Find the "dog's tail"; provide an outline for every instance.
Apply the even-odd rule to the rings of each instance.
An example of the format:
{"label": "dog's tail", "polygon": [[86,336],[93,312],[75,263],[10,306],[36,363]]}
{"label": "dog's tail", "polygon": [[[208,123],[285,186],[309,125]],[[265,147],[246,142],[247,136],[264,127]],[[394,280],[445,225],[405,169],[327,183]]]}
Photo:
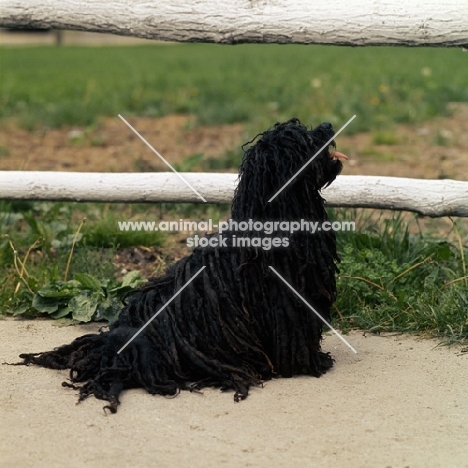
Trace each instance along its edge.
{"label": "dog's tail", "polygon": [[176,382],[167,380],[158,384],[154,379],[154,375],[148,375],[148,368],[152,369],[146,361],[148,352],[145,346],[144,340],[135,339],[125,352],[118,354],[118,350],[131,338],[136,331],[129,328],[119,328],[97,334],[89,334],[78,338],[69,344],[64,345],[47,352],[21,354],[22,364],[27,365],[33,364],[52,369],[70,369],[69,382],[62,382],[63,386],[79,390],[79,402],[91,395],[110,403],[103,408],[115,413],[120,402],[119,395],[126,388],[131,388],[139,385],[144,387],[151,393],[158,393],[166,395],[176,395],[181,387]]}

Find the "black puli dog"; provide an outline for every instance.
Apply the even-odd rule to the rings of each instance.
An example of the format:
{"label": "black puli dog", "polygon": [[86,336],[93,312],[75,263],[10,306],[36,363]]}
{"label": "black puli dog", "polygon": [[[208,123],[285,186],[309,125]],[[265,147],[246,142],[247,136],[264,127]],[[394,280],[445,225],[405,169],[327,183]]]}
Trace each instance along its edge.
{"label": "black puli dog", "polygon": [[[330,321],[330,309],[336,297],[335,277],[338,259],[334,231],[319,230],[314,233],[304,230],[291,233],[281,229],[281,222],[323,222],[328,220],[320,190],[334,181],[342,168],[341,153],[335,152],[335,143],[325,144],[335,136],[331,124],[325,123],[311,130],[295,119],[276,125],[244,146],[244,155],[239,171],[239,182],[233,199],[231,229],[222,233],[223,241],[216,246],[198,247],[188,256],[175,263],[163,276],[154,278],[133,293],[117,319],[106,331],[77,338],[71,343],[43,353],[21,354],[22,364],[34,364],[55,369],[70,369],[70,382],[62,384],[79,390],[81,402],[90,395],[109,402],[107,409],[116,413],[120,394],[124,389],[142,387],[152,394],[175,395],[181,390],[196,391],[208,386],[234,390],[234,401],[245,399],[251,386],[274,377],[304,374],[319,377],[334,365],[332,356],[321,351],[322,320],[291,291],[272,270],[271,265],[325,320]],[[235,229],[235,224],[250,221],[270,222],[273,227],[268,233]],[[196,273],[199,273],[132,342],[120,350]],[[271,198],[308,162],[307,167],[269,203]],[[312,157],[324,146],[323,150],[310,163]]]}

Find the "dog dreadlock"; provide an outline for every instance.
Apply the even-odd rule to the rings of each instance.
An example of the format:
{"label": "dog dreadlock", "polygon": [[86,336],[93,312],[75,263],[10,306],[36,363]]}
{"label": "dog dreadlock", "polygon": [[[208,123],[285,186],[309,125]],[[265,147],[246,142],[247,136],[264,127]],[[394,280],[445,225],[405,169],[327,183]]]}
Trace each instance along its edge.
{"label": "dog dreadlock", "polygon": [[[330,308],[336,297],[335,277],[337,257],[334,231],[321,231],[315,233],[297,232],[289,236],[289,246],[267,250],[255,247],[200,247],[168,269],[164,275],[153,279],[135,292],[108,331],[82,336],[71,343],[43,353],[21,354],[22,364],[34,364],[55,369],[70,369],[70,382],[62,384],[80,390],[79,402],[91,395],[109,402],[107,409],[116,413],[120,394],[124,389],[142,387],[152,394],[173,395],[184,389],[194,391],[210,386],[234,390],[234,401],[246,399],[250,387],[277,376],[289,377],[300,373],[319,377],[333,365],[331,355],[321,352],[322,321],[291,292],[284,287],[268,267],[272,266],[328,321]],[[328,122],[310,130],[294,118],[261,134],[243,147],[244,155],[239,171],[239,181],[232,204],[232,221],[296,221],[302,219],[321,222],[328,220],[320,190],[331,183],[343,168],[332,146],[322,150],[308,166],[269,204],[269,199],[294,176],[335,133]],[[164,310],[154,321],[119,354],[119,349],[138,332],[169,299],[204,266],[204,270]],[[248,237],[250,233],[230,231],[222,235],[232,242],[234,235]],[[284,238],[285,232],[275,231],[272,236]]]}

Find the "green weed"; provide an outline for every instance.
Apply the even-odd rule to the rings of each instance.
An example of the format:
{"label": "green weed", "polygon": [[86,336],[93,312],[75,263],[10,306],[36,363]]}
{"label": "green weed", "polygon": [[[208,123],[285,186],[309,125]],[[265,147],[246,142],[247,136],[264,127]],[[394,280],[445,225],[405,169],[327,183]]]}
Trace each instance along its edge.
{"label": "green weed", "polygon": [[372,140],[373,144],[378,145],[396,145],[400,143],[399,137],[395,131],[377,131],[373,133]]}
{"label": "green weed", "polygon": [[7,146],[1,145],[0,146],[0,158],[4,157],[9,156],[10,152],[10,150]]}
{"label": "green weed", "polygon": [[339,325],[344,328],[362,328],[374,332],[389,331],[414,332],[446,337],[453,341],[467,338],[468,312],[468,295],[465,259],[466,250],[461,241],[456,246],[447,241],[424,236],[422,232],[412,234],[402,215],[395,215],[390,219],[358,218],[359,233],[338,233],[340,255],[342,259],[338,284],[338,298],[335,309]]}
{"label": "green weed", "polygon": [[445,130],[439,130],[436,134],[434,140],[434,144],[438,146],[448,146],[453,145],[453,135],[451,131]]}
{"label": "green weed", "polygon": [[[115,272],[112,262],[117,248],[138,245],[152,246],[161,244],[165,236],[159,232],[142,232],[119,231],[117,221],[132,216],[132,210],[122,210],[118,205],[110,208],[106,205],[79,205],[71,203],[9,203],[1,202],[0,207],[0,272],[2,280],[0,284],[0,310],[7,314],[32,316],[47,314],[54,318],[69,318],[82,321],[113,318],[120,308],[120,295],[123,286],[136,285],[143,280],[137,275],[124,277],[122,284],[114,281]],[[137,213],[143,209],[137,206],[133,211]],[[85,212],[90,218],[84,223]],[[55,303],[53,297],[59,298]]]}

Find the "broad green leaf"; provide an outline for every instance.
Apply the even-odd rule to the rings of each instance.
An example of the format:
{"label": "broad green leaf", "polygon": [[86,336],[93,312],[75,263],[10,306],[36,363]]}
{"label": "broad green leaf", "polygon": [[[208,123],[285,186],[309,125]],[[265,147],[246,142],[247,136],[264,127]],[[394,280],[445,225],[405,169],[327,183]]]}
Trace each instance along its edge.
{"label": "broad green leaf", "polygon": [[37,293],[33,298],[32,303],[32,307],[38,311],[44,313],[51,314],[58,311],[59,307],[64,304],[63,299],[59,298],[52,298],[44,297]]}
{"label": "broad green leaf", "polygon": [[73,319],[78,320],[82,322],[88,322],[92,320],[97,308],[99,304],[102,299],[102,295],[95,292],[91,293],[88,291],[82,291],[81,293],[74,297],[70,300],[68,305],[72,312]]}
{"label": "broad green leaf", "polygon": [[68,298],[73,296],[80,292],[83,288],[81,283],[78,281],[72,280],[67,282],[55,282],[48,285],[40,289],[37,293],[41,296],[45,298]]}
{"label": "broad green leaf", "polygon": [[102,290],[101,282],[98,279],[91,275],[86,273],[78,273],[76,274],[75,275],[75,279],[80,282],[82,286],[86,289],[96,292],[101,292]]}
{"label": "broad green leaf", "polygon": [[122,287],[128,286],[132,288],[136,287],[142,283],[146,282],[145,281],[142,277],[141,273],[138,271],[131,271],[124,276],[121,283]]}
{"label": "broad green leaf", "polygon": [[133,271],[126,274],[122,280],[120,285],[110,290],[110,294],[115,294],[120,297],[127,292],[133,289],[146,282],[146,280],[142,278],[140,271]]}
{"label": "broad green leaf", "polygon": [[99,304],[95,315],[93,320],[106,320],[112,322],[117,318],[122,308],[120,301],[115,298],[111,297],[107,297],[104,301]]}
{"label": "broad green leaf", "polygon": [[15,311],[13,314],[13,316],[18,316],[23,314],[27,312],[31,309],[31,306],[29,304],[25,304],[15,309]]}
{"label": "broad green leaf", "polygon": [[63,306],[58,308],[57,312],[50,314],[54,319],[58,319],[63,318],[70,314],[71,312],[71,310],[69,306],[67,305],[68,306]]}

